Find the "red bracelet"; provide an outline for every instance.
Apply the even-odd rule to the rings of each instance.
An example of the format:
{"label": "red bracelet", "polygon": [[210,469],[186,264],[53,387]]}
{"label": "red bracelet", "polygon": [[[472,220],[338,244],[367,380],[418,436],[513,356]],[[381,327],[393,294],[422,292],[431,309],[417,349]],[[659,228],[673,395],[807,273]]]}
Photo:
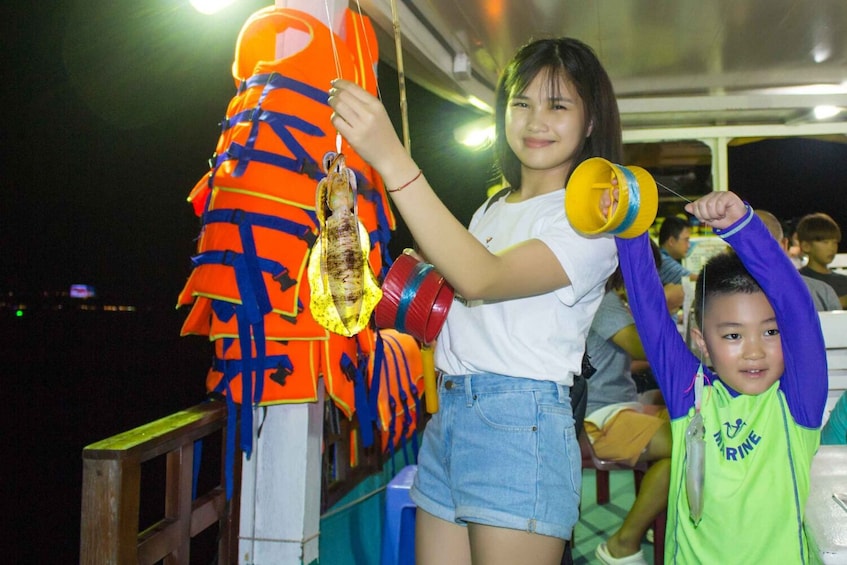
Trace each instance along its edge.
{"label": "red bracelet", "polygon": [[417,180],[422,174],[422,170],[420,168],[416,175],[411,179],[405,183],[398,187],[393,189],[385,189],[389,193],[395,193],[400,191],[404,189]]}

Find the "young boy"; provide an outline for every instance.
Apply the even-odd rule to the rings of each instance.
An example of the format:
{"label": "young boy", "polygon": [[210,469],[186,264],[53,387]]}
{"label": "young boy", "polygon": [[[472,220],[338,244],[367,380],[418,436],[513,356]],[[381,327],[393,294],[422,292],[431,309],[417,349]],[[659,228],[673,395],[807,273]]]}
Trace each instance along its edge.
{"label": "young boy", "polygon": [[652,259],[648,236],[616,240],[630,304],[642,342],[667,404],[671,420],[673,441],[665,553],[666,563],[809,563],[810,552],[803,526],[811,460],[819,445],[821,421],[828,391],[824,344],[815,307],[796,269],[753,211],[732,192],[714,192],[686,206],[687,211],[706,223],[736,251],[714,256],[706,265],[697,282],[695,313],[699,329],[692,329],[692,337],[701,354],[705,383],[700,411],[705,428],[705,453],[702,516],[697,526],[691,518],[686,483],[686,430],[695,413],[695,377],[701,362],[686,346],[673,320],[667,314],[662,287]]}
{"label": "young boy", "polygon": [[824,213],[816,213],[803,216],[797,226],[797,234],[801,250],[808,258],[808,264],[800,270],[801,274],[820,280],[832,286],[839,298],[842,308],[847,308],[847,276],[833,272],[828,266],[833,260],[838,251],[838,247],[841,239],[841,232],[837,223],[828,215]]}

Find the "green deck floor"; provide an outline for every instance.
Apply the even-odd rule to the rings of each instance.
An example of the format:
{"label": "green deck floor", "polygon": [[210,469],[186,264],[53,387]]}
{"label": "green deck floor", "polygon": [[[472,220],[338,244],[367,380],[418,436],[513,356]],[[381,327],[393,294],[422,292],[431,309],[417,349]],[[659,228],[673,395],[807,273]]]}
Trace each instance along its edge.
{"label": "green deck floor", "polygon": [[[593,554],[597,545],[609,537],[621,524],[635,498],[633,475],[632,471],[610,471],[610,502],[604,505],[596,505],[596,493],[595,470],[583,469],[582,506],[580,519],[576,527],[574,538],[573,560],[575,565],[583,565],[599,563]],[[653,563],[653,545],[645,541],[641,545],[648,563]]]}

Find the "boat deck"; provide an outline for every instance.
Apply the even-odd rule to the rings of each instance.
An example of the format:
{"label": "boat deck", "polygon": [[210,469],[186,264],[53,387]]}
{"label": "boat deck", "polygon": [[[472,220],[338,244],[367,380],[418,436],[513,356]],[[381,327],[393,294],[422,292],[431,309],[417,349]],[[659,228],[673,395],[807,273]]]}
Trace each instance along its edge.
{"label": "boat deck", "polygon": [[[573,559],[574,565],[597,564],[597,559],[593,556],[597,545],[608,538],[621,524],[635,498],[632,471],[610,471],[610,502],[604,505],[597,505],[596,498],[595,472],[591,469],[583,469],[582,506],[580,519],[576,527],[574,539]],[[653,545],[645,540],[641,543],[645,560],[649,563],[653,563]]]}

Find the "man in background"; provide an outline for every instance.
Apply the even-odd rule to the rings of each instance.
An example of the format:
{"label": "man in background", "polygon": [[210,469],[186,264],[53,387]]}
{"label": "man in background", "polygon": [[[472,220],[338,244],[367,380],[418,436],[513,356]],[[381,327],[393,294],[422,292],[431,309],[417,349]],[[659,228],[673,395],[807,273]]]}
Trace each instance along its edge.
{"label": "man in background", "polygon": [[686,256],[690,247],[691,228],[687,221],[677,216],[669,216],[663,222],[660,229],[658,238],[662,259],[659,269],[660,278],[663,285],[672,284],[681,284],[683,278],[687,277],[692,280],[696,280],[697,275],[692,273],[680,263]]}

